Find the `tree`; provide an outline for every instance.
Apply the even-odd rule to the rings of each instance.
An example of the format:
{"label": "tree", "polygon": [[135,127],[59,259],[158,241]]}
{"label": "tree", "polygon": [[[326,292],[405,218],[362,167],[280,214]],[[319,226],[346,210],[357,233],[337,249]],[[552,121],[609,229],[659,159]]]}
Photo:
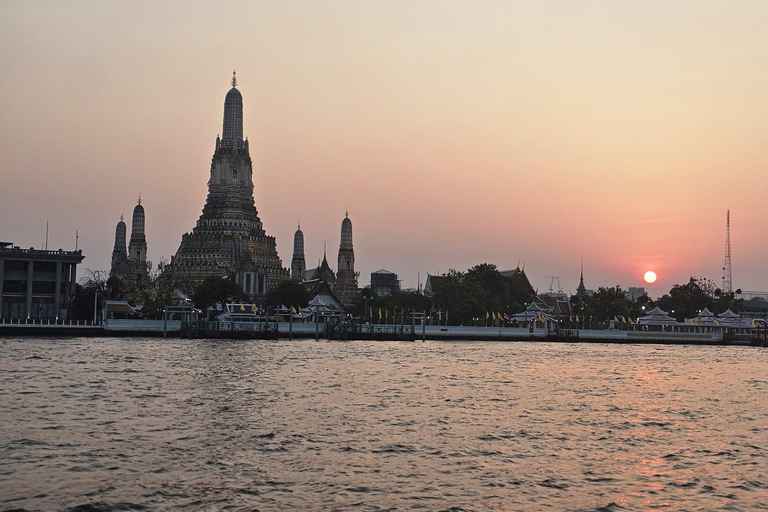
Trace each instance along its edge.
{"label": "tree", "polygon": [[611,320],[618,317],[631,315],[632,302],[627,297],[626,292],[618,285],[610,288],[601,287],[590,296],[585,298],[584,312],[590,315],[594,319],[600,321]]}
{"label": "tree", "polygon": [[311,295],[303,285],[292,281],[284,281],[275,288],[267,292],[265,301],[267,306],[278,306],[282,305],[300,307],[306,307],[311,299]]}
{"label": "tree", "polygon": [[672,288],[669,293],[664,295],[657,300],[657,305],[679,321],[697,316],[699,312],[705,308],[716,311],[714,295],[717,290],[707,282],[703,288],[698,278],[691,277],[688,283],[681,285],[676,284]]}
{"label": "tree", "polygon": [[217,276],[210,276],[205,278],[201,284],[196,289],[192,296],[192,300],[196,306],[204,311],[209,307],[218,303],[237,302],[244,302],[248,301],[248,296],[234,280],[224,278]]}

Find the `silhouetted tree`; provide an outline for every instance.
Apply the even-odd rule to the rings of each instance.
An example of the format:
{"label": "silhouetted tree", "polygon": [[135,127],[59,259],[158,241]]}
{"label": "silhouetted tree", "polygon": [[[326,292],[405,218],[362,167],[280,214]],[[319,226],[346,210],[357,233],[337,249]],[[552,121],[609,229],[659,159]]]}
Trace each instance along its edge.
{"label": "silhouetted tree", "polygon": [[275,288],[267,292],[265,301],[267,306],[279,306],[284,305],[288,307],[306,307],[311,299],[311,296],[306,287],[293,281],[284,281]]}
{"label": "silhouetted tree", "polygon": [[201,284],[196,289],[192,297],[195,306],[205,311],[209,307],[217,303],[240,302],[245,302],[249,300],[248,296],[234,280],[215,276],[210,276],[205,278]]}

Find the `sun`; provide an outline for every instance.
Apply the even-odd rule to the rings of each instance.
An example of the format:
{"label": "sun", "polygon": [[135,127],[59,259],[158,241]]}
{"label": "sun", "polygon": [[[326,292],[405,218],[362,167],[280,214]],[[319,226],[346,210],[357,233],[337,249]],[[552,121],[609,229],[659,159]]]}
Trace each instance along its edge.
{"label": "sun", "polygon": [[656,281],[657,277],[656,273],[653,271],[649,270],[644,274],[644,278],[645,282],[649,283],[653,283]]}

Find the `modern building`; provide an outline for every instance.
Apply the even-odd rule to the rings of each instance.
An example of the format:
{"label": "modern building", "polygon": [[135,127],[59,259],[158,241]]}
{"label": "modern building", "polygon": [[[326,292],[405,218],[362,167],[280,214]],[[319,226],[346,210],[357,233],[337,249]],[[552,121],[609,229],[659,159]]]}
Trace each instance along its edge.
{"label": "modern building", "polygon": [[6,242],[0,242],[0,318],[5,320],[30,319],[66,319],[76,285],[76,267],[84,258],[81,250],[73,251],[65,251],[61,249],[55,251],[28,249],[23,249]]}
{"label": "modern building", "polygon": [[629,287],[627,293],[627,298],[633,302],[636,302],[640,297],[647,296],[647,292],[644,287]]}
{"label": "modern building", "polygon": [[395,293],[400,290],[400,282],[396,273],[383,269],[381,269],[371,273],[371,291],[380,297],[393,295]]}
{"label": "modern building", "polygon": [[208,276],[233,276],[242,289],[255,300],[263,298],[267,291],[290,278],[290,272],[283,267],[277,252],[275,238],[266,234],[255,205],[252,162],[250,155],[248,140],[243,138],[243,98],[237,87],[237,80],[233,73],[232,86],[224,101],[223,130],[221,138],[217,136],[211,164],[207,198],[200,217],[192,231],[183,235],[179,248],[166,268],[178,278],[183,288],[190,292]]}

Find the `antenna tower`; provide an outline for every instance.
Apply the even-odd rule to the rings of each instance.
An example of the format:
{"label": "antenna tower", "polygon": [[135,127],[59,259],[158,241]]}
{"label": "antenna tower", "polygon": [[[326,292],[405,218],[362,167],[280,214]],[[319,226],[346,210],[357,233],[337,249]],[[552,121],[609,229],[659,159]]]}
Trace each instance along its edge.
{"label": "antenna tower", "polygon": [[722,285],[722,289],[723,293],[732,293],[732,278],[731,255],[730,230],[730,211],[728,208],[727,213],[726,234],[725,255],[723,268]]}

